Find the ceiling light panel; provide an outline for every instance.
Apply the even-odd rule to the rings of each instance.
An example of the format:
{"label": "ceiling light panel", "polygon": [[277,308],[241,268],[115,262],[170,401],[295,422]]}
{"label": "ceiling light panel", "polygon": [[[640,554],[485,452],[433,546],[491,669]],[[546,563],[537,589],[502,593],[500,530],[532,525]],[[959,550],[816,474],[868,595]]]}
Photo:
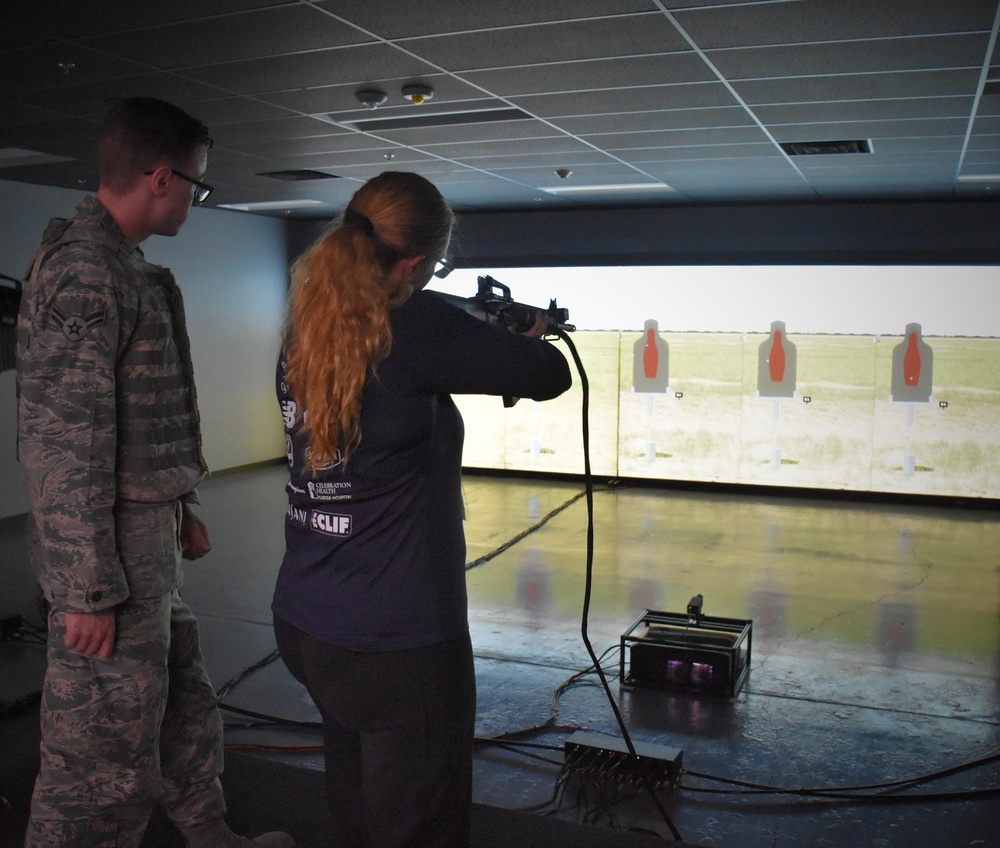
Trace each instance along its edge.
{"label": "ceiling light panel", "polygon": [[653,194],[671,193],[677,191],[670,186],[660,183],[629,183],[631,184],[559,185],[542,188],[548,193],[558,195],[576,195],[591,194],[610,195],[636,193]]}
{"label": "ceiling light panel", "polygon": [[29,150],[17,148],[0,148],[0,168],[14,167],[28,165],[47,164],[55,162],[71,161],[70,157],[60,156]]}
{"label": "ceiling light panel", "polygon": [[327,203],[318,200],[302,199],[298,200],[290,199],[286,200],[238,203],[219,204],[218,208],[223,208],[246,212],[300,209],[324,207],[329,207]]}

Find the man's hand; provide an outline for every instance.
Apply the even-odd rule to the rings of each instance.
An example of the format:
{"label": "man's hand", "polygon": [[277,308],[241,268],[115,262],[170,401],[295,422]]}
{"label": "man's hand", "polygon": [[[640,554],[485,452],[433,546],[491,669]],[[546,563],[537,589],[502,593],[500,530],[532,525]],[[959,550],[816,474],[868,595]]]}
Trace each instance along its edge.
{"label": "man's hand", "polygon": [[191,560],[201,558],[211,550],[210,538],[205,524],[192,512],[186,503],[183,508],[180,535],[183,558]]}
{"label": "man's hand", "polygon": [[115,640],[116,624],[115,610],[111,609],[93,613],[65,612],[65,628],[64,643],[67,649],[86,657],[98,657],[106,659],[112,655]]}

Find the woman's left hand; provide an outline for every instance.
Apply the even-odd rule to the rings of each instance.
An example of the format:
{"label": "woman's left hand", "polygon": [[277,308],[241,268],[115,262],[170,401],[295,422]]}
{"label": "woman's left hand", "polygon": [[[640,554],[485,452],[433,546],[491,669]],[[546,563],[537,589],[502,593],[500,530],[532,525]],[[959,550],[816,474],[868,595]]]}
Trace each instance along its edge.
{"label": "woman's left hand", "polygon": [[547,317],[541,311],[537,311],[535,321],[532,327],[521,334],[531,338],[537,338],[543,335],[546,331],[549,323]]}

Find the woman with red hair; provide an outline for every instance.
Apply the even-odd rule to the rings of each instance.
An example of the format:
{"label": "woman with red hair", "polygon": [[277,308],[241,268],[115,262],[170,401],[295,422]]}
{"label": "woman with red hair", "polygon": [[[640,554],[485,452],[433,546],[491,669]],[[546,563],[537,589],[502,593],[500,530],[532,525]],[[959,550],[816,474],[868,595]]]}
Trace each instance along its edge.
{"label": "woman with red hair", "polygon": [[333,227],[295,263],[277,390],[286,431],[289,471],[286,546],[273,601],[276,638],[286,666],[307,688],[321,714],[334,843],[365,848],[463,848],[469,844],[476,677],[467,621],[461,468],[463,425],[451,393],[506,395],[544,400],[558,396],[572,384],[567,361],[554,346],[539,338],[547,325],[542,317],[527,334],[513,334],[475,318],[424,289],[449,246],[454,216],[436,187],[417,174],[385,172],[360,188]]}

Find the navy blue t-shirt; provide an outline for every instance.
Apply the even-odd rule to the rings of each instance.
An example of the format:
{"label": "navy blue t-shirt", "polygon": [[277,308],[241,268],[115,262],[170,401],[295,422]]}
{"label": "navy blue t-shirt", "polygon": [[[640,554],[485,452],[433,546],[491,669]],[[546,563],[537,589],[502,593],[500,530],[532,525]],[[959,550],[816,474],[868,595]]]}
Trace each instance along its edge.
{"label": "navy blue t-shirt", "polygon": [[451,393],[503,395],[544,400],[560,395],[572,382],[565,356],[551,343],[514,334],[482,322],[429,292],[419,292],[390,314],[393,337],[391,353],[364,385],[360,420],[361,440],[345,465],[336,458],[314,475],[303,470],[308,442],[299,430],[300,414],[284,383],[284,359],[278,363],[277,391],[285,426],[290,476],[285,530],[286,550],[278,577],[272,608],[275,614],[319,640],[357,651],[395,650],[427,646],[462,635],[468,630],[461,474],[464,425]]}

